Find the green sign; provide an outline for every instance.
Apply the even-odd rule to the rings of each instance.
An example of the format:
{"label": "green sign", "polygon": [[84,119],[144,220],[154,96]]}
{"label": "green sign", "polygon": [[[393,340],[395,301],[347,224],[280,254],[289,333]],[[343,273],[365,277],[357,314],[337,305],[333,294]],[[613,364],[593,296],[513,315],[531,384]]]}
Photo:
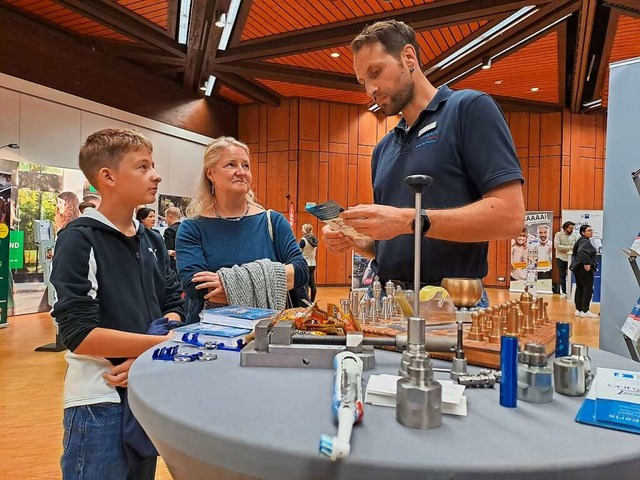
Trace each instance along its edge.
{"label": "green sign", "polygon": [[10,231],[9,250],[9,269],[20,269],[24,267],[24,231]]}
{"label": "green sign", "polygon": [[9,279],[10,275],[9,264],[9,226],[5,223],[0,223],[0,327],[7,327],[7,314],[8,300],[10,285]]}

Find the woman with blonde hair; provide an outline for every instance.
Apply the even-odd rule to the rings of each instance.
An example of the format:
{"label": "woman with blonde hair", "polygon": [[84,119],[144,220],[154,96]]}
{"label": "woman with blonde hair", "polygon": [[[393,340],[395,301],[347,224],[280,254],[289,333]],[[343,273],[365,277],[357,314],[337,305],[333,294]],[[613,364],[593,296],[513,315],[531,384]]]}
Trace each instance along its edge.
{"label": "woman with blonde hair", "polygon": [[80,203],[76,194],[70,191],[65,191],[58,195],[57,207],[54,220],[55,231],[58,232],[65,227],[66,227],[69,222],[79,217],[80,216],[79,203]]}
{"label": "woman with blonde hair", "polygon": [[309,279],[306,288],[310,290],[310,297],[311,303],[315,301],[317,290],[315,279],[316,259],[316,254],[318,243],[318,238],[313,233],[313,225],[307,223],[302,226],[303,236],[300,241],[299,244],[308,267],[309,275]]}
{"label": "woman with blonde hair", "polygon": [[188,322],[196,322],[203,307],[217,306],[226,304],[284,309],[288,289],[304,287],[308,277],[307,266],[290,227],[281,213],[264,210],[256,201],[253,192],[250,153],[246,145],[231,137],[221,137],[212,141],[205,150],[203,169],[199,179],[195,197],[187,208],[187,216],[178,229],[176,240],[176,255],[179,274],[188,304]]}

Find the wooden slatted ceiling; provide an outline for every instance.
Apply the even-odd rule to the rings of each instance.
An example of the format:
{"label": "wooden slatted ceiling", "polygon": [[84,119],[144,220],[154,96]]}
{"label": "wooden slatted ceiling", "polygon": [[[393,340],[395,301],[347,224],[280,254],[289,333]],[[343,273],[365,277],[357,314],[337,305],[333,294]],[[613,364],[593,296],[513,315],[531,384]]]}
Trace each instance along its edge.
{"label": "wooden slatted ceiling", "polygon": [[254,0],[241,37],[241,41],[259,38],[286,32],[294,31],[356,18],[378,13],[390,12],[403,8],[423,5],[434,2],[436,0],[394,0],[390,2],[379,0],[370,0],[366,2],[350,0]]}
{"label": "wooden slatted ceiling", "polygon": [[346,103],[364,105],[371,103],[371,98],[364,93],[337,90],[320,87],[316,87],[264,79],[256,79],[261,83],[285,97],[298,97],[311,98]]}
{"label": "wooden slatted ceiling", "polygon": [[167,0],[116,0],[118,4],[123,6],[161,27],[166,29],[167,25],[167,18],[168,4]]}
{"label": "wooden slatted ceiling", "polygon": [[[633,58],[640,57],[640,19],[627,16],[620,16],[613,45],[609,62],[610,63]],[[603,89],[602,106],[605,107],[608,105],[609,78],[609,71],[607,71]]]}
{"label": "wooden slatted ceiling", "polygon": [[132,41],[131,39],[99,24],[80,15],[57,4],[50,0],[4,0],[9,4],[33,14],[61,27],[72,31],[78,34],[123,41]]}
{"label": "wooden slatted ceiling", "polygon": [[[325,71],[353,74],[353,56],[348,45],[336,48],[326,49],[305,53],[270,59],[269,62],[320,70]],[[421,32],[417,36],[422,64],[426,64],[474,32],[487,23],[483,21]],[[337,59],[330,56],[333,52],[341,53]]]}
{"label": "wooden slatted ceiling", "polygon": [[221,86],[218,94],[225,99],[230,101],[235,104],[247,104],[254,103],[254,101],[242,95],[231,89],[226,86]]}
{"label": "wooden slatted ceiling", "polygon": [[[559,100],[558,53],[558,36],[556,30],[552,32],[515,52],[493,63],[492,68],[485,70],[479,69],[470,76],[450,85],[453,89],[461,89],[468,88],[483,91],[492,95],[537,101],[557,104]],[[532,87],[538,87],[540,91],[534,92],[530,91]]]}

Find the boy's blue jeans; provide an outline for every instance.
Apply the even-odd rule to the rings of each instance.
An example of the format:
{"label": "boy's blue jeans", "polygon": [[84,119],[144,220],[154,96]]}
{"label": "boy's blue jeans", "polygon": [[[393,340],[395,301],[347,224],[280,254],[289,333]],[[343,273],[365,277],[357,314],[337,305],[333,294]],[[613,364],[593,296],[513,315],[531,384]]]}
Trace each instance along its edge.
{"label": "boy's blue jeans", "polygon": [[61,467],[64,480],[124,480],[128,479],[153,480],[155,475],[156,458],[152,458],[141,463],[134,468],[129,467],[123,446],[122,433],[122,404],[114,403],[102,403],[98,404],[65,408],[63,422],[64,427],[63,452],[61,459]]}

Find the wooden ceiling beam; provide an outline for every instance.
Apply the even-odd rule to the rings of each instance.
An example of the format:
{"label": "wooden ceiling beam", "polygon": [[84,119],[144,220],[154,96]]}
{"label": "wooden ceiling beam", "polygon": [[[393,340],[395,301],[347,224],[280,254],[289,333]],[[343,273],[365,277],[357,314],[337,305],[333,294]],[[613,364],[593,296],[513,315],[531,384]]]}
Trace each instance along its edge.
{"label": "wooden ceiling beam", "polygon": [[566,107],[566,75],[567,67],[566,69],[567,55],[567,26],[565,21],[557,28],[558,36],[558,95],[559,103],[563,108]]}
{"label": "wooden ceiling beam", "polygon": [[151,45],[175,56],[186,57],[186,49],[167,34],[165,30],[115,2],[110,0],[52,0],[56,3],[102,25],[137,41]]}
{"label": "wooden ceiling beam", "polygon": [[242,0],[235,22],[229,44],[230,48],[236,47],[240,42],[241,37],[252,6],[253,0]]}
{"label": "wooden ceiling beam", "polygon": [[178,31],[179,25],[179,10],[180,0],[167,0],[167,33],[170,38],[177,40]]}
{"label": "wooden ceiling beam", "polygon": [[276,107],[280,106],[281,98],[279,94],[263,85],[255,83],[240,76],[232,73],[226,73],[218,72],[216,76],[218,80],[224,83],[230,88],[247,97],[257,101],[263,103]]}
{"label": "wooden ceiling beam", "polygon": [[581,110],[583,93],[590,63],[593,57],[589,53],[590,51],[591,37],[594,25],[597,0],[581,0],[580,14],[578,26],[578,32],[575,58],[573,72],[573,79],[571,91],[570,108],[572,112],[577,113]]}
{"label": "wooden ceiling beam", "polygon": [[602,98],[605,81],[609,66],[611,53],[620,16],[620,11],[612,8],[608,21],[599,64],[592,99]]}
{"label": "wooden ceiling beam", "polygon": [[[489,41],[475,51],[469,56],[463,58],[451,67],[440,69],[429,76],[431,83],[438,86],[455,79],[461,79],[473,73],[473,69],[481,63],[483,58],[489,56],[495,61],[504,56],[512,54],[539,38],[538,36],[532,37],[534,35],[565,16],[574,12],[579,8],[579,1],[556,0],[550,4],[542,8],[537,12],[508,30],[505,35],[501,35]],[[543,34],[547,33],[551,30],[544,30]]]}
{"label": "wooden ceiling beam", "polygon": [[540,113],[557,112],[562,110],[562,106],[557,104],[515,98],[492,95],[492,98],[496,100],[503,110],[510,111],[526,111],[536,113]]}
{"label": "wooden ceiling beam", "polygon": [[166,54],[161,51],[154,49],[119,41],[93,37],[88,38],[84,38],[80,41],[89,48],[93,48],[105,54],[112,55],[127,59],[141,61],[155,64],[159,64],[166,67],[167,65],[180,66],[184,69],[186,59]]}
{"label": "wooden ceiling beam", "polygon": [[[346,45],[368,25],[376,21],[389,19],[389,12],[382,13],[359,18],[272,36],[263,39],[248,41],[239,46],[220,53],[215,63],[225,63],[248,60],[254,60],[296,54],[319,49]],[[410,24],[416,31],[420,31],[482,20],[509,13],[531,4],[531,0],[467,0],[463,2],[459,0],[442,0],[421,6],[405,8],[394,12],[393,18]],[[538,0],[538,4],[547,4],[550,0]]]}
{"label": "wooden ceiling beam", "polygon": [[[203,84],[208,78],[211,73],[213,61],[218,53],[218,48],[223,31],[223,28],[214,26],[209,29],[208,36],[204,49],[202,57],[202,65],[199,74],[199,84]],[[214,22],[222,12],[227,12],[229,8],[230,0],[217,0],[215,10]]]}
{"label": "wooden ceiling beam", "polygon": [[636,0],[609,0],[604,2],[604,6],[613,8],[619,11],[620,14],[631,16],[636,18],[640,18],[640,3]]}
{"label": "wooden ceiling beam", "polygon": [[219,72],[234,73],[241,76],[255,78],[263,78],[292,83],[341,90],[363,92],[363,88],[357,81],[354,75],[349,75],[340,73],[328,72],[291,66],[267,63],[249,62],[240,62],[232,64],[215,64],[213,67],[213,74],[218,76]]}
{"label": "wooden ceiling beam", "polygon": [[204,57],[204,51],[210,35],[221,29],[214,26],[215,6],[217,1],[213,0],[194,0],[191,5],[191,12],[189,30],[187,44],[187,54],[183,87],[190,89],[197,89],[200,80]]}

